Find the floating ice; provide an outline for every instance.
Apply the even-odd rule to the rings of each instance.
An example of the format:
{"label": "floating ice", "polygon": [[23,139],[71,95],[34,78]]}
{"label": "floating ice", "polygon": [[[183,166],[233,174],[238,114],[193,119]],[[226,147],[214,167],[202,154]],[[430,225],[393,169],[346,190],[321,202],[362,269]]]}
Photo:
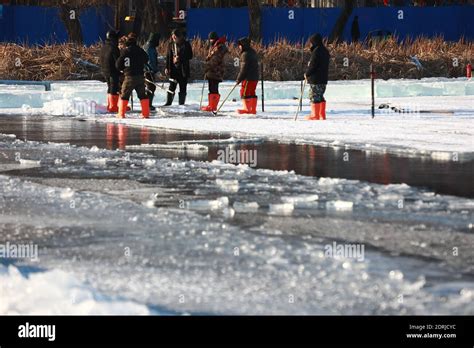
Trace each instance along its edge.
{"label": "floating ice", "polygon": [[288,203],[298,203],[313,202],[318,200],[319,198],[320,197],[316,194],[306,194],[308,195],[290,196],[284,196],[281,198],[283,202]]}
{"label": "floating ice", "polygon": [[453,159],[453,153],[449,152],[446,152],[436,151],[431,153],[431,157],[436,160],[443,161],[449,161]]}
{"label": "floating ice", "polygon": [[227,208],[229,204],[229,199],[226,197],[221,197],[215,200],[198,200],[186,202],[187,209],[188,208],[194,210],[205,210],[203,211],[212,210],[217,210]]}
{"label": "floating ice", "polygon": [[127,145],[125,149],[130,150],[181,150],[201,152],[205,151],[206,152],[208,151],[208,147],[203,145],[195,144],[178,143],[174,144],[151,144],[131,145]]}
{"label": "floating ice", "polygon": [[221,145],[230,144],[258,144],[263,142],[265,140],[262,138],[237,138],[231,137],[227,139],[216,139],[196,140],[192,140],[178,141],[168,142],[168,144],[200,144],[213,145],[217,144]]}
{"label": "floating ice", "polygon": [[393,280],[402,280],[404,277],[403,273],[401,271],[397,270],[393,270],[389,272],[389,278]]}
{"label": "floating ice", "polygon": [[41,165],[41,161],[30,160],[24,159],[19,159],[20,164],[23,166],[29,166],[27,167],[37,166]]}
{"label": "floating ice", "polygon": [[347,201],[330,201],[326,202],[326,208],[329,210],[352,210],[353,206],[353,202]]}
{"label": "floating ice", "polygon": [[233,207],[236,212],[241,213],[249,213],[257,211],[259,208],[259,204],[256,202],[237,202],[237,201],[233,203]]}
{"label": "floating ice", "polygon": [[282,204],[270,204],[269,207],[269,214],[274,215],[291,215],[294,210],[294,204],[290,203],[284,203]]}
{"label": "floating ice", "polygon": [[234,192],[232,193],[238,192],[239,188],[239,182],[240,181],[236,180],[216,179],[216,184],[222,191],[227,192]]}
{"label": "floating ice", "polygon": [[66,188],[61,191],[60,196],[63,199],[69,199],[73,197],[74,195],[74,190],[73,190],[70,188]]}

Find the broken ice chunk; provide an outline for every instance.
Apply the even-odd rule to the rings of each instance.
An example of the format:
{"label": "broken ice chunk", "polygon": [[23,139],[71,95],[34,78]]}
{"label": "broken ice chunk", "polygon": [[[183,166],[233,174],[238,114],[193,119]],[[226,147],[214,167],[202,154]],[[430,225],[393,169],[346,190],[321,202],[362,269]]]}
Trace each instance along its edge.
{"label": "broken ice chunk", "polygon": [[306,194],[308,195],[290,196],[284,196],[282,197],[282,201],[286,203],[291,203],[310,202],[318,201],[319,197],[317,194]]}
{"label": "broken ice chunk", "polygon": [[269,214],[274,215],[291,215],[294,210],[294,204],[292,203],[284,203],[282,204],[270,204],[269,207]]}
{"label": "broken ice chunk", "polygon": [[240,181],[236,180],[216,179],[216,183],[219,188],[223,191],[226,192],[230,192],[234,193],[238,192],[239,188],[239,182]]}
{"label": "broken ice chunk", "polygon": [[229,203],[229,199],[226,197],[221,197],[215,200],[198,200],[187,202],[186,205],[189,209],[198,210],[217,210],[227,208]]}
{"label": "broken ice chunk", "polygon": [[330,202],[326,202],[326,208],[329,210],[352,210],[353,206],[353,202],[347,201],[328,201]]}
{"label": "broken ice chunk", "polygon": [[249,203],[243,202],[234,202],[233,207],[236,212],[243,213],[255,212],[256,211],[259,209],[259,204],[256,202],[247,202]]}

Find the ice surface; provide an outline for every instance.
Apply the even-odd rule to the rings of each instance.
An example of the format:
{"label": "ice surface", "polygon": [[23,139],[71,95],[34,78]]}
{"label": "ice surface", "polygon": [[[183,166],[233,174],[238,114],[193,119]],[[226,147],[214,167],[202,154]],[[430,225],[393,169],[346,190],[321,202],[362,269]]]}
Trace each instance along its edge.
{"label": "ice surface", "polygon": [[[265,113],[259,112],[257,117],[202,116],[198,117],[186,117],[198,108],[202,83],[194,83],[189,85],[187,108],[178,106],[160,109],[158,115],[144,121],[135,113],[121,123],[140,126],[144,125],[200,132],[228,132],[238,139],[243,137],[275,139],[281,141],[313,144],[419,156],[428,156],[442,160],[450,160],[454,154],[461,160],[473,158],[474,149],[472,119],[474,112],[474,81],[463,78],[454,79],[430,78],[418,80],[399,80],[377,81],[376,104],[389,103],[405,109],[420,110],[447,110],[454,113],[450,115],[437,112],[425,114],[387,114],[385,110],[378,110],[375,120],[370,119],[370,80],[329,82],[327,93],[328,120],[324,122],[301,122],[310,109],[306,99],[298,122],[292,121],[298,102],[293,98],[299,94],[300,82],[267,82],[265,90]],[[78,81],[74,82],[52,83],[52,92],[45,92],[32,87],[18,86],[0,86],[0,114],[34,115],[39,114],[80,116],[110,122],[120,122],[103,114],[105,101],[105,84],[93,81]],[[226,116],[241,104],[233,102],[231,98],[240,99],[236,90],[222,110]],[[227,93],[233,87],[231,81],[221,84],[222,94]],[[156,104],[165,96],[157,93]],[[164,117],[171,113],[177,117]]]}
{"label": "ice surface", "polygon": [[[41,162],[31,177],[10,177],[0,174],[0,242],[28,240],[38,244],[40,249],[40,266],[46,270],[33,279],[2,273],[0,287],[7,292],[13,284],[12,296],[2,296],[2,310],[11,313],[29,313],[34,311],[34,302],[29,302],[23,307],[17,305],[28,287],[40,297],[51,293],[58,304],[57,313],[116,312],[115,302],[125,303],[123,312],[144,313],[150,308],[165,308],[175,313],[244,314],[474,314],[472,295],[474,288],[472,281],[453,279],[453,269],[467,273],[474,271],[469,256],[473,238],[466,228],[473,220],[474,210],[467,199],[438,195],[405,185],[375,185],[352,180],[304,177],[291,172],[258,170],[216,162],[204,162],[157,159],[146,154],[83,148],[64,144],[46,144],[20,141],[10,137],[1,137],[0,149],[13,164],[15,152],[20,152],[25,160]],[[367,246],[363,260],[327,257],[324,248],[335,240],[346,243],[362,243]],[[321,204],[339,202],[356,202],[350,212],[298,208],[298,203]],[[73,306],[65,300],[75,288],[85,289],[80,298],[91,306]],[[400,254],[425,257],[397,257],[369,250],[369,245]],[[445,251],[457,244],[460,249],[459,258],[449,257]],[[239,190],[222,193],[222,185],[235,186],[238,181]],[[445,269],[430,260],[437,259],[452,268]],[[402,210],[398,205],[398,197],[406,199]],[[96,296],[106,296],[105,306]],[[400,293],[404,295],[404,303],[398,301]],[[131,256],[124,255],[125,248],[129,248]],[[288,301],[290,295],[297,299],[294,303]]]}

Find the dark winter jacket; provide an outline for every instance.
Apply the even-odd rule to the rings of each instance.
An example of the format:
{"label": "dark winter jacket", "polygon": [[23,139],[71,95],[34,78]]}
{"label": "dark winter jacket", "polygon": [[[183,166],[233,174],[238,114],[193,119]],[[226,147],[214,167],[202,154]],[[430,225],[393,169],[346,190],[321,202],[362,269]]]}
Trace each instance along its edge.
{"label": "dark winter jacket", "polygon": [[307,78],[308,83],[313,84],[328,84],[328,75],[330,56],[329,52],[322,42],[322,40],[318,40],[314,42],[311,48],[312,54],[305,74]]}
{"label": "dark winter jacket", "polygon": [[[180,44],[173,42],[170,43],[168,49],[166,63],[166,68],[168,69],[171,78],[176,79],[183,77],[183,78],[188,79],[190,76],[190,66],[189,62],[193,57],[193,53],[191,45],[188,41],[185,40]],[[178,61],[175,65],[173,59],[176,55],[178,57]]]}
{"label": "dark winter jacket", "polygon": [[205,73],[205,79],[222,81],[224,77],[225,70],[224,61],[225,56],[228,52],[228,49],[225,43],[227,38],[223,37],[218,39],[210,49],[206,58]]}
{"label": "dark winter jacket", "polygon": [[258,57],[256,52],[250,45],[250,41],[246,38],[238,40],[238,44],[242,45],[243,50],[240,56],[240,71],[237,78],[237,82],[239,83],[245,80],[252,81],[259,81],[259,62]]}
{"label": "dark winter jacket", "polygon": [[115,64],[120,55],[120,52],[118,46],[118,40],[111,40],[107,39],[104,45],[101,50],[100,55],[100,63],[102,74],[107,78],[111,76],[118,76],[120,73]]}
{"label": "dark winter jacket", "polygon": [[116,63],[116,68],[119,70],[124,72],[125,76],[143,76],[144,72],[144,68],[148,61],[148,56],[144,50],[139,47],[134,43],[125,48],[122,52],[119,58]]}

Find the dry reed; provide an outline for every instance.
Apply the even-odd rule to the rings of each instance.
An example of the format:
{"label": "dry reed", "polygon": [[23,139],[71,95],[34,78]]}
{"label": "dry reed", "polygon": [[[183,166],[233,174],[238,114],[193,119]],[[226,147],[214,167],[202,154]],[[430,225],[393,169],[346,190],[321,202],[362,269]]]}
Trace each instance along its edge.
{"label": "dry reed", "polygon": [[[454,77],[465,76],[465,68],[473,56],[473,44],[464,40],[456,42],[447,42],[439,37],[430,39],[426,38],[409,39],[399,43],[395,37],[368,45],[363,43],[349,44],[327,45],[331,53],[330,80],[357,79],[369,78],[369,64],[375,63],[377,77],[382,79],[397,78]],[[77,63],[78,59],[95,64],[99,63],[100,44],[88,47],[70,44],[35,46],[28,46],[9,43],[0,45],[0,79],[37,80],[55,80],[100,79],[100,71],[93,67]],[[310,51],[306,48],[303,53],[301,46],[291,44],[283,39],[271,45],[265,46],[258,44],[254,46],[264,62],[264,79],[276,81],[297,80],[302,78],[306,64],[310,56]],[[202,79],[204,72],[204,62],[207,51],[207,42],[195,38],[192,42],[195,58],[191,61],[192,79]],[[234,79],[239,69],[234,59],[239,56],[237,46],[231,43],[226,61],[226,79]],[[410,56],[416,56],[423,65],[423,69],[419,70],[411,60]],[[165,54],[167,42],[162,42],[158,49],[160,54]]]}

